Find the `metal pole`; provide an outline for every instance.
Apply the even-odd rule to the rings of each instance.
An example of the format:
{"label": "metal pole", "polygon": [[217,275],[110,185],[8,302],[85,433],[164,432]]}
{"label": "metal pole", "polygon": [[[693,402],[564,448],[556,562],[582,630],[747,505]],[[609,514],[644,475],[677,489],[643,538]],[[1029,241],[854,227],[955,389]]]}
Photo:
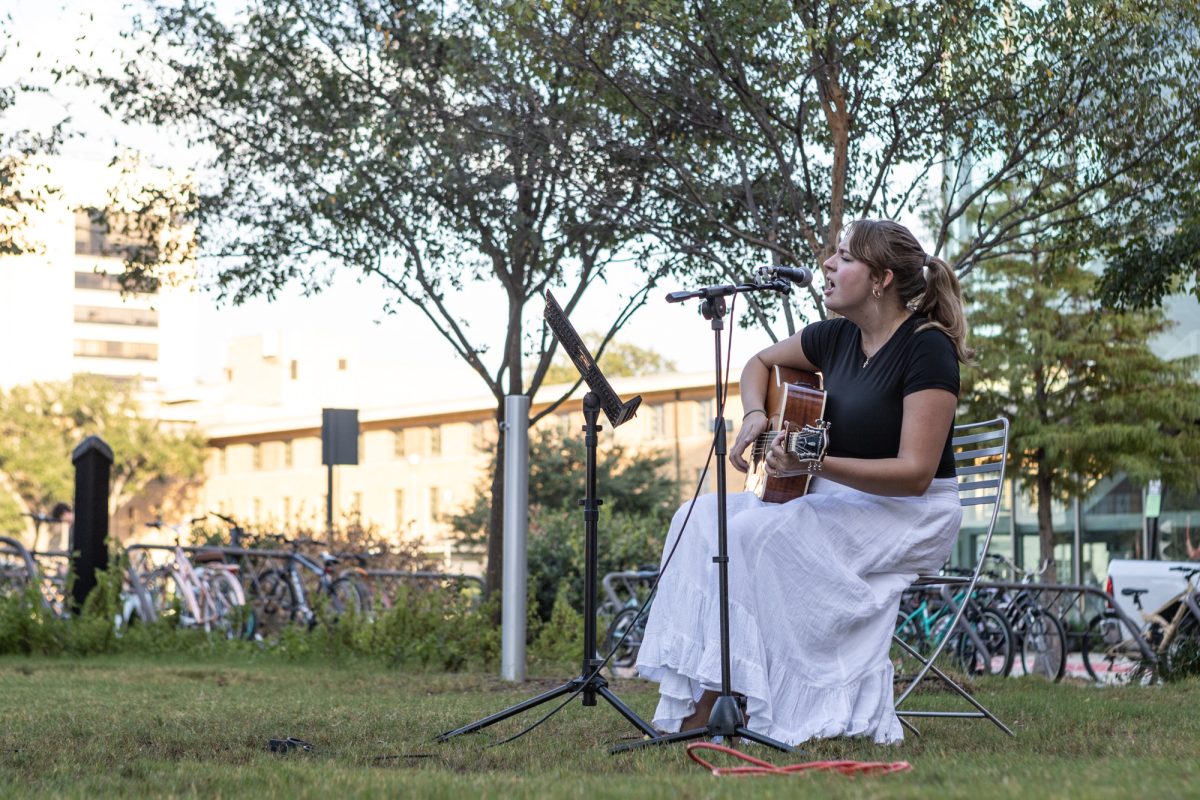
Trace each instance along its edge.
{"label": "metal pole", "polygon": [[332,463],[327,465],[327,484],[326,507],[326,533],[327,537],[332,535],[333,527],[334,467]]}
{"label": "metal pole", "polygon": [[525,680],[526,660],[525,656],[527,571],[526,540],[528,521],[528,423],[530,396],[509,395],[505,399],[504,496],[503,519],[502,635],[501,678],[508,681],[521,681]]}
{"label": "metal pole", "polygon": [[1069,546],[1073,553],[1069,555],[1073,562],[1069,580],[1077,586],[1084,582],[1084,511],[1080,508],[1079,498],[1075,497],[1075,538]]}

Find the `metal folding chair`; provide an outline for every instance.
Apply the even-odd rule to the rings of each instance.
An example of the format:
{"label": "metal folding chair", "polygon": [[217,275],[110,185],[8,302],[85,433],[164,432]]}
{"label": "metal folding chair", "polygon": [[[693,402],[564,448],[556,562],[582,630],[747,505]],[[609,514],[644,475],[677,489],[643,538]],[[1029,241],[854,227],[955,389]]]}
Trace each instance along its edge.
{"label": "metal folding chair", "polygon": [[[952,442],[961,503],[965,507],[979,507],[987,519],[985,532],[976,552],[975,563],[970,575],[936,575],[920,576],[913,584],[914,588],[945,587],[967,599],[972,596],[986,559],[998,514],[1003,488],[1008,445],[1009,423],[1004,417],[984,422],[956,425],[953,432]],[[1010,736],[1014,733],[964,688],[935,665],[965,611],[966,603],[951,602],[954,616],[944,635],[928,656],[924,656],[897,636],[893,636],[894,643],[922,665],[895,703],[896,712],[905,726],[919,735],[919,731],[906,718],[926,717],[987,718]],[[975,711],[935,711],[913,710],[902,707],[925,677],[931,672],[973,707]]]}

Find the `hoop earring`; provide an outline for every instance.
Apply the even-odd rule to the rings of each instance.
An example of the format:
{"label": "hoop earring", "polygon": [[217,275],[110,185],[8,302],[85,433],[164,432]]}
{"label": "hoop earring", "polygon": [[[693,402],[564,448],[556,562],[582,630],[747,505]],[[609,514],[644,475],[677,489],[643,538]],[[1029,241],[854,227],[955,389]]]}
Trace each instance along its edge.
{"label": "hoop earring", "polygon": [[882,293],[878,287],[874,287],[872,291],[872,296],[876,299],[881,299]]}

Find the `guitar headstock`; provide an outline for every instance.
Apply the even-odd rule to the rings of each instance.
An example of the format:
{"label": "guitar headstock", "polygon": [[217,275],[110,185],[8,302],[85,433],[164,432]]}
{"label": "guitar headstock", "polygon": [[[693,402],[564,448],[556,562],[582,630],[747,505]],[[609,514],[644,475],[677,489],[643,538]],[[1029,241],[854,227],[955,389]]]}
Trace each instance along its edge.
{"label": "guitar headstock", "polygon": [[830,424],[823,420],[818,420],[812,424],[807,424],[798,430],[788,432],[787,437],[786,451],[790,454],[802,460],[819,460],[823,458],[828,446],[828,431]]}

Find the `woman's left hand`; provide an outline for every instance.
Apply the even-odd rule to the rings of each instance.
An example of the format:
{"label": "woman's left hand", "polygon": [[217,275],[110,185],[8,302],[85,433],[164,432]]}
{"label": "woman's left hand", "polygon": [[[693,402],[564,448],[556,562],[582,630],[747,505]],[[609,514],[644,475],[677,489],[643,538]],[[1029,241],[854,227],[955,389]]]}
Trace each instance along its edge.
{"label": "woman's left hand", "polygon": [[804,474],[813,474],[819,470],[821,464],[820,460],[801,459],[790,453],[785,449],[784,440],[787,430],[781,430],[773,440],[765,458],[765,465],[769,476],[776,477],[787,477]]}

